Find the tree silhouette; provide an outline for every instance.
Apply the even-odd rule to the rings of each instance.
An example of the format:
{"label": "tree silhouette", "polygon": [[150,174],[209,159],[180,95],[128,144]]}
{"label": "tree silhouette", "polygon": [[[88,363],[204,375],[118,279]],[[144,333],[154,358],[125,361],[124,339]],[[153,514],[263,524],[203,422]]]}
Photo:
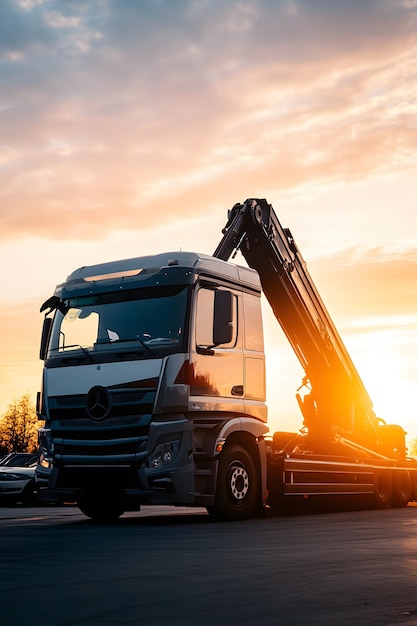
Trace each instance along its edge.
{"label": "tree silhouette", "polygon": [[14,400],[10,403],[6,411],[0,419],[0,452],[4,454],[10,452],[35,452],[37,447],[37,432],[40,425],[38,421],[34,405],[30,398],[29,394],[23,394],[20,399]]}
{"label": "tree silhouette", "polygon": [[417,439],[414,439],[411,443],[410,447],[409,448],[409,452],[412,457],[417,458]]}

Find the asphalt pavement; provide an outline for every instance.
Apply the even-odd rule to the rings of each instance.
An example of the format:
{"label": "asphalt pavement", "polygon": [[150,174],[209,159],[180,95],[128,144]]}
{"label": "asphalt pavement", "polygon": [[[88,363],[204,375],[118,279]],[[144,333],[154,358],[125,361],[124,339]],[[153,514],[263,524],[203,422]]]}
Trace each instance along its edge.
{"label": "asphalt pavement", "polygon": [[130,626],[144,624],[155,626],[255,625],[259,626],[344,625],[417,625],[417,507],[381,510],[358,510],[318,513],[289,513],[236,523],[212,523],[203,509],[144,507],[141,513],[126,513],[116,524],[96,525],[81,515],[75,507],[0,507],[0,556],[2,571],[0,590],[0,623],[10,626]]}

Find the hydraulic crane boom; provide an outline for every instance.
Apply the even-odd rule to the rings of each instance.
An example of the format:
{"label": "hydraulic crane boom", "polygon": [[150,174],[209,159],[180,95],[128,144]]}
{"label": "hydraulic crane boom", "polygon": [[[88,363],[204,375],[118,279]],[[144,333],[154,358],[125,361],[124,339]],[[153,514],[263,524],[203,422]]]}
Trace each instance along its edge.
{"label": "hydraulic crane boom", "polygon": [[223,231],[223,236],[213,256],[227,261],[239,249],[249,266],[258,271],[264,293],[305,372],[303,383],[309,391],[303,398],[296,394],[310,438],[318,444],[328,442],[338,435],[369,450],[378,451],[389,456],[405,455],[404,431],[399,427],[382,425],[373,410],[369,395],[320,296],[308,271],[304,260],[289,230],[282,227],[271,205],[264,199],[248,199],[242,204],[236,204],[229,213],[228,221]]}

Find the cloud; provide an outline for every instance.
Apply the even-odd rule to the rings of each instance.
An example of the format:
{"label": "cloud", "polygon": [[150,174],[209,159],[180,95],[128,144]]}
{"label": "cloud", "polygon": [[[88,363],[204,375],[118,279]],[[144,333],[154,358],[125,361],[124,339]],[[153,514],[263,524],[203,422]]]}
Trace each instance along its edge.
{"label": "cloud", "polygon": [[42,322],[42,316],[36,314],[39,309],[38,299],[32,299],[16,305],[10,304],[6,307],[2,307],[0,330],[0,344],[2,348],[2,358],[0,362],[0,413],[4,410],[9,402],[27,392],[31,394],[33,402],[35,399],[35,395],[41,384],[42,364],[38,358],[40,337]]}
{"label": "cloud", "polygon": [[[414,124],[417,96],[415,69],[417,8],[414,2],[364,1],[336,1],[330,6],[321,0],[280,2],[180,0],[174,3],[161,0],[76,2],[6,0],[0,9],[1,75],[3,102],[0,108],[1,141],[0,146],[0,235],[4,240],[29,234],[54,238],[103,237],[122,222],[126,228],[146,228],[180,214],[185,219],[231,197],[253,195],[253,190],[296,188],[310,182],[357,180],[372,172],[416,167],[417,135]],[[158,211],[143,210],[151,203],[158,206]]]}
{"label": "cloud", "polygon": [[[417,253],[415,249],[392,252],[379,248],[369,249],[351,247],[339,253],[313,261],[314,271],[310,268],[311,273],[327,306],[344,323],[345,319],[357,332],[362,325],[362,330],[369,330],[369,326],[383,328],[392,325],[413,327],[417,331],[417,293],[413,286],[417,284]],[[352,319],[357,321],[352,324]]]}

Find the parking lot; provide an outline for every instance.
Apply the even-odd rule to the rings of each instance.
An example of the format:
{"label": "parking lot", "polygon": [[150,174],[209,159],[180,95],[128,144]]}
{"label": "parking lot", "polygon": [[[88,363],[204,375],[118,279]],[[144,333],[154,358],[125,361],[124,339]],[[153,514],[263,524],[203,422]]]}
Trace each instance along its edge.
{"label": "parking lot", "polygon": [[144,507],[140,513],[127,513],[114,525],[96,525],[81,515],[76,507],[4,507],[0,508],[0,554],[4,573],[0,590],[2,622],[16,626],[32,623],[86,626],[131,625],[146,622],[155,625],[235,624],[248,625],[352,625],[417,624],[417,506],[396,509],[274,515],[238,523],[212,523],[203,509]]}

